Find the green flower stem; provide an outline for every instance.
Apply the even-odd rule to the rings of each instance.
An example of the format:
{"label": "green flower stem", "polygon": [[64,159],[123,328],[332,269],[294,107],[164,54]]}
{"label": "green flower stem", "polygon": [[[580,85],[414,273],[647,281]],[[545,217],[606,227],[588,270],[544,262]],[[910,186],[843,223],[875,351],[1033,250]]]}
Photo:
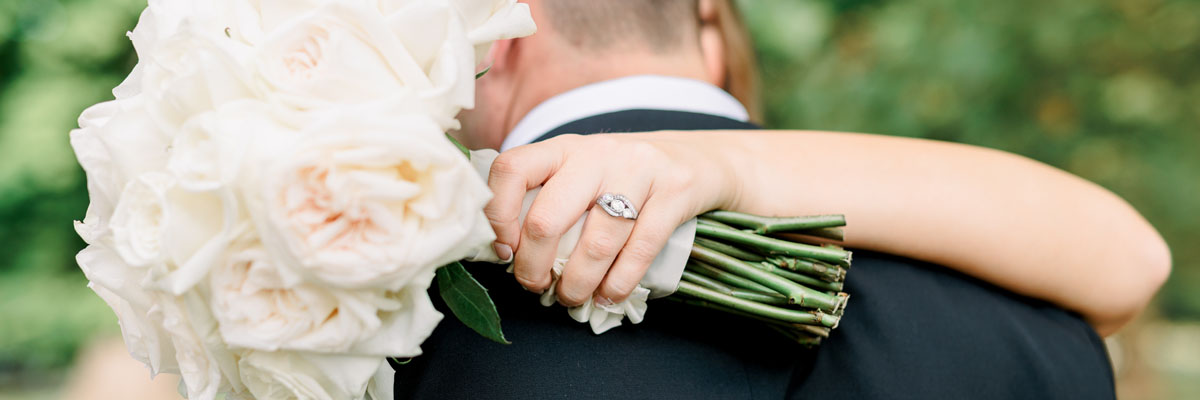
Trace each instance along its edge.
{"label": "green flower stem", "polygon": [[694,260],[689,260],[684,270],[690,270],[702,275],[716,280],[735,288],[738,288],[766,293],[778,293],[775,290],[743,277],[714,267],[710,265]]}
{"label": "green flower stem", "polygon": [[832,329],[825,327],[819,327],[808,325],[797,325],[798,329],[807,333],[814,336],[825,338],[829,337]]}
{"label": "green flower stem", "polygon": [[679,286],[678,293],[748,313],[781,321],[799,324],[821,326],[833,328],[839,323],[839,317],[821,312],[807,312],[788,309],[754,302],[737,298],[717,292],[687,281],[681,281]]}
{"label": "green flower stem", "polygon": [[751,280],[768,287],[788,297],[789,303],[829,312],[836,310],[839,306],[836,298],[819,291],[806,287],[782,277],[763,270],[740,260],[694,244],[691,254],[692,258]]}
{"label": "green flower stem", "polygon": [[805,275],[799,274],[776,266],[766,262],[752,263],[747,264],[771,273],[778,275],[805,286],[823,291],[829,291],[840,292],[843,288],[842,282],[829,282]]}
{"label": "green flower stem", "polygon": [[734,289],[724,285],[717,281],[699,274],[685,269],[682,276],[683,280],[691,282],[715,291],[746,300],[753,301],[765,304],[780,305],[788,305],[787,298],[776,293],[765,293],[740,289]]}
{"label": "green flower stem", "polygon": [[[740,310],[691,297],[684,295],[666,297],[665,299],[678,303],[705,308],[760,321],[785,330],[794,334],[799,333],[804,333],[814,336],[827,337],[832,328],[827,327],[801,324],[778,320],[752,313],[745,312]],[[823,331],[824,336],[820,335]]]}
{"label": "green flower stem", "polygon": [[833,240],[841,242],[844,241],[844,230],[839,227],[832,227],[830,228],[820,228],[790,232],[789,233]]}
{"label": "green flower stem", "polygon": [[768,327],[782,334],[789,339],[794,341],[799,344],[806,347],[815,347],[819,345],[823,339],[822,337],[813,336],[801,331],[797,331],[775,325],[768,325]]}
{"label": "green flower stem", "polygon": [[830,332],[831,328],[827,327],[801,324],[778,320],[752,313],[745,312],[738,309],[721,305],[684,295],[666,297],[666,299],[677,303],[700,307],[735,315],[767,323],[784,329],[790,332],[799,333],[803,332],[814,336],[827,337]]}
{"label": "green flower stem", "polygon": [[809,259],[779,256],[767,258],[767,262],[774,264],[779,267],[795,271],[798,273],[816,277],[824,281],[831,282],[841,282],[846,280],[846,269],[839,266]]}
{"label": "green flower stem", "polygon": [[[733,289],[716,280],[700,274],[689,269],[685,269],[682,274],[682,280],[688,281],[718,292],[727,293],[732,292]],[[690,267],[691,263],[687,266]]]}
{"label": "green flower stem", "polygon": [[848,293],[840,292],[835,295],[838,299],[838,307],[834,310],[833,314],[840,317],[843,314],[848,303],[848,300],[850,296]]}
{"label": "green flower stem", "polygon": [[828,282],[840,282],[844,281],[846,272],[843,268],[817,261],[813,261],[788,257],[770,257],[765,261],[779,267],[818,278]]}
{"label": "green flower stem", "polygon": [[758,262],[765,260],[765,257],[737,247],[714,240],[701,237],[696,237],[694,243],[722,253],[745,261]]}
{"label": "green flower stem", "polygon": [[785,328],[791,330],[798,330],[803,326],[809,326],[774,319],[747,312],[741,311],[737,309],[716,304],[685,295],[672,295],[663,299],[683,304],[705,308],[756,320]]}
{"label": "green flower stem", "polygon": [[816,259],[843,266],[849,266],[851,257],[851,252],[842,250],[802,244],[763,236],[752,233],[725,228],[707,224],[697,224],[697,232],[699,236],[758,249],[768,254],[775,255],[783,255]]}
{"label": "green flower stem", "polygon": [[698,224],[703,224],[720,227],[737,230],[737,228],[720,222],[712,219],[706,218],[702,215],[697,218]]}
{"label": "green flower stem", "polygon": [[466,156],[469,161],[470,159],[470,150],[464,145],[458,141],[452,136],[446,132],[445,137],[454,145]]}
{"label": "green flower stem", "polygon": [[776,293],[764,293],[739,289],[733,289],[728,294],[733,297],[745,300],[752,301],[764,304],[783,306],[789,305],[789,300],[785,297]]}
{"label": "green flower stem", "polygon": [[846,222],[844,215],[829,215],[798,217],[766,217],[728,211],[713,211],[703,215],[708,218],[725,224],[754,230],[754,232],[763,235],[780,232],[792,232],[796,231],[845,226]]}

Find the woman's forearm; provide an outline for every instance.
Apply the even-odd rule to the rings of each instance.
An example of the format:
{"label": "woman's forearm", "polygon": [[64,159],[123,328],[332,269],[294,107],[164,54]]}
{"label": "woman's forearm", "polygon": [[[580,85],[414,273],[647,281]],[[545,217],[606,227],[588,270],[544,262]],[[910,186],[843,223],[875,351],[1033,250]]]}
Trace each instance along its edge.
{"label": "woman's forearm", "polygon": [[1043,299],[1083,315],[1102,334],[1111,333],[1138,314],[1169,274],[1170,254],[1159,234],[1126,202],[1098,185],[1029,159],[1001,151],[937,141],[858,134],[819,132],[740,131],[708,133],[701,139],[693,133],[668,133],[670,140],[702,140],[734,173],[727,177],[735,187],[724,206],[731,210],[766,215],[845,214],[850,225],[846,229],[847,245],[945,265],[1023,295]]}

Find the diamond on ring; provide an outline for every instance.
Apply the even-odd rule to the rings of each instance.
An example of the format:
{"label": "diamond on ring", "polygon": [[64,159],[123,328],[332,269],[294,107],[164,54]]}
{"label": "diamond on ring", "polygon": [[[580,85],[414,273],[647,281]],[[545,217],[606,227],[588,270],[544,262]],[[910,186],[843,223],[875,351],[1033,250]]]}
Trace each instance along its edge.
{"label": "diamond on ring", "polygon": [[624,196],[619,194],[606,193],[597,198],[596,203],[610,215],[616,217],[620,217],[632,220],[637,219],[637,213],[631,201]]}

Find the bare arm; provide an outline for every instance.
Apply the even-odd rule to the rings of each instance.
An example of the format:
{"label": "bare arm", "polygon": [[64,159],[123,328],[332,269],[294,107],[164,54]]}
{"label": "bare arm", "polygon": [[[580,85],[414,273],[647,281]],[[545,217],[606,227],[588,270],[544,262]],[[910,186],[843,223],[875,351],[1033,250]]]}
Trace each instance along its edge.
{"label": "bare arm", "polygon": [[[1026,296],[1042,299],[1081,314],[1102,335],[1113,333],[1144,309],[1170,271],[1170,253],[1158,233],[1126,202],[1095,184],[1027,158],[985,148],[926,140],[843,133],[782,131],[695,131],[561,137],[503,152],[492,166],[489,184],[496,196],[485,210],[497,234],[497,254],[513,252],[516,280],[537,293],[549,287],[549,269],[559,239],[580,217],[599,193],[614,192],[628,195],[641,213],[635,223],[600,215],[587,223],[556,290],[560,301],[573,306],[592,298],[599,302],[623,300],[633,289],[677,225],[705,211],[719,209],[778,216],[838,213],[847,215],[847,245],[940,264]],[[542,186],[522,225],[517,218],[526,189]]]}
{"label": "bare arm", "polygon": [[941,264],[1023,295],[1043,299],[1083,315],[1103,336],[1116,331],[1141,311],[1167,277],[1170,267],[1169,249],[1153,227],[1121,198],[1093,183],[1038,162],[1017,155],[979,147],[935,141],[847,133],[750,131],[712,134],[716,141],[743,151],[723,151],[740,182],[736,197],[729,200],[728,209],[758,214],[781,215],[840,213],[848,215],[847,245]]}

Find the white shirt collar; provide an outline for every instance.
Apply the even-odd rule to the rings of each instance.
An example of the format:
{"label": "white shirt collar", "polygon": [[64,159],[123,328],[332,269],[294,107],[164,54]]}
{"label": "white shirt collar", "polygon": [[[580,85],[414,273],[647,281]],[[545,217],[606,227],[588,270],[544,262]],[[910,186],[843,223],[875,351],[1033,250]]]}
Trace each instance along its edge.
{"label": "white shirt collar", "polygon": [[556,128],[570,122],[591,116],[624,110],[643,109],[681,111],[720,116],[740,121],[748,121],[748,114],[744,106],[732,96],[718,87],[701,81],[679,77],[652,75],[639,75],[610,80],[587,85],[557,95],[536,106],[520,121],[503,141],[501,151],[529,143]]}

